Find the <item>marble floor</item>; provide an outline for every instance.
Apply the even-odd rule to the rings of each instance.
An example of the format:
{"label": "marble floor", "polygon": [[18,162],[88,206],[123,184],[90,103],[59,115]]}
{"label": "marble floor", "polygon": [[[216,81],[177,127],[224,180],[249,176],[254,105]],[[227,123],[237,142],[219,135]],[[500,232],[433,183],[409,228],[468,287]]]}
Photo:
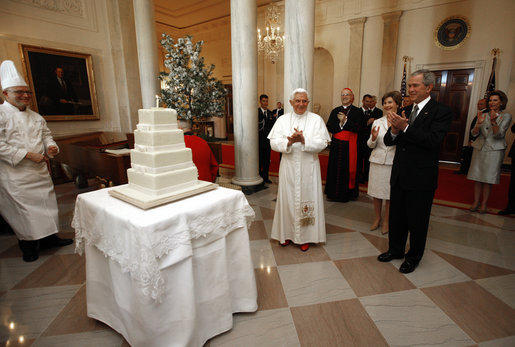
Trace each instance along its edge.
{"label": "marble floor", "polygon": [[[249,231],[251,250],[257,283],[259,310],[255,313],[234,315],[234,329],[209,340],[205,346],[487,346],[515,346],[515,218],[490,214],[482,215],[465,210],[434,205],[425,256],[415,272],[405,275],[398,272],[401,260],[380,264],[375,257],[387,248],[387,238],[378,231],[368,231],[374,215],[371,201],[363,192],[357,201],[346,203],[326,202],[327,243],[311,247],[305,254],[296,246],[282,247],[269,239],[273,217],[277,187],[275,183],[263,190],[246,197],[256,212],[256,218]],[[44,251],[35,263],[23,263],[15,236],[0,234],[0,346],[129,346],[123,337],[106,325],[86,317],[85,258],[74,253],[74,246]],[[73,237],[73,230],[70,225],[76,196],[79,192],[71,182],[56,186],[60,211],[61,236]]]}

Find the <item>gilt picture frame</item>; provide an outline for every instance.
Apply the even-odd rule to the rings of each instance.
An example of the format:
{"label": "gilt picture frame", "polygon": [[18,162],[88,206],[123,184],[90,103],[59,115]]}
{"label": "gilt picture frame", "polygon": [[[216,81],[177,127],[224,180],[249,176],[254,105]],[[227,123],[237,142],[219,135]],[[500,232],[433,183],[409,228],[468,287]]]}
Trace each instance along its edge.
{"label": "gilt picture frame", "polygon": [[462,16],[452,16],[447,18],[446,18],[435,28],[434,33],[434,37],[436,46],[444,50],[453,50],[458,48],[462,46],[471,33],[471,27],[469,21],[466,17]]}
{"label": "gilt picture frame", "polygon": [[20,44],[19,47],[26,76],[27,82],[32,91],[33,104],[32,109],[40,114],[48,121],[100,120],[95,87],[95,82],[91,55],[87,54],[42,47]]}

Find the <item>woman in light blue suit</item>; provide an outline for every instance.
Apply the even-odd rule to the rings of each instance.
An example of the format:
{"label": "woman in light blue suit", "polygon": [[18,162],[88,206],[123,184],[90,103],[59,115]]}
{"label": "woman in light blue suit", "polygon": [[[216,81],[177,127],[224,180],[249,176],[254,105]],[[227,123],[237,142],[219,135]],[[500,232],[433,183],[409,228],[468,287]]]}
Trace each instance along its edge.
{"label": "woman in light blue suit", "polygon": [[385,200],[385,213],[381,229],[383,234],[388,233],[388,226],[390,191],[390,181],[391,171],[395,154],[395,146],[385,146],[383,138],[390,126],[387,119],[387,115],[390,111],[398,113],[398,108],[402,101],[402,95],[397,91],[392,91],[385,94],[382,99],[383,111],[383,116],[373,122],[370,138],[366,141],[368,146],[373,149],[369,159],[370,163],[370,167],[368,185],[368,193],[373,199],[374,203],[375,219],[370,230],[374,230],[378,228],[381,222],[382,201]]}
{"label": "woman in light blue suit", "polygon": [[[506,132],[511,123],[512,116],[508,113],[504,112],[508,100],[505,93],[499,90],[496,90],[490,93],[488,100],[489,110],[484,113],[478,113],[478,119],[475,126],[471,131],[472,136],[478,136],[476,140],[472,143],[473,151],[470,168],[468,173],[467,178],[475,181],[474,190],[474,202],[469,211],[479,211],[479,213],[487,213],[487,203],[491,190],[493,184],[498,184],[500,180],[501,167],[507,145],[505,138]],[[481,204],[479,202],[482,194]]]}

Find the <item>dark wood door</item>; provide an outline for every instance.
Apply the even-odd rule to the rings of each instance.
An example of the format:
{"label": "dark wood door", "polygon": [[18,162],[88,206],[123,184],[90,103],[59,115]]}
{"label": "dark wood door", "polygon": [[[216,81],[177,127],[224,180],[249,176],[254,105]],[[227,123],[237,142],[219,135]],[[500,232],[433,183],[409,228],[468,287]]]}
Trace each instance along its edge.
{"label": "dark wood door", "polygon": [[466,127],[474,73],[474,69],[462,69],[460,70],[446,70],[434,71],[436,78],[435,85],[431,93],[431,97],[440,102],[449,106],[452,110],[454,116],[449,130],[443,142],[440,152],[440,160],[448,161],[459,162],[462,147],[465,134],[467,130]]}

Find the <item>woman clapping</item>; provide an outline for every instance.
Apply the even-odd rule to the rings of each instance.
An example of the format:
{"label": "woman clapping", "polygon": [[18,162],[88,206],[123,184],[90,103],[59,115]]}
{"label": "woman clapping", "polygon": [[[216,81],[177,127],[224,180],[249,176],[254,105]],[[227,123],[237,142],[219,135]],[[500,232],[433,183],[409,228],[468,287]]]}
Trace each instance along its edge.
{"label": "woman clapping", "polygon": [[402,100],[401,94],[397,91],[392,91],[385,94],[382,99],[383,111],[383,117],[374,121],[372,126],[371,135],[367,142],[368,146],[373,149],[370,156],[370,166],[368,186],[368,194],[373,198],[375,218],[370,230],[374,230],[378,228],[381,223],[381,219],[382,201],[385,200],[385,213],[381,229],[383,234],[388,232],[390,190],[390,179],[392,166],[395,153],[395,146],[385,146],[383,139],[390,125],[387,119],[387,113],[392,112],[397,113]]}
{"label": "woman clapping", "polygon": [[479,213],[486,213],[488,200],[491,190],[493,184],[498,184],[500,180],[501,167],[507,145],[505,138],[506,131],[511,123],[512,116],[508,113],[503,112],[508,101],[505,93],[499,90],[496,90],[490,93],[488,100],[489,109],[484,113],[478,113],[476,125],[471,131],[472,136],[478,136],[476,140],[472,143],[473,151],[470,168],[468,173],[467,178],[475,181],[474,188],[474,201],[469,211],[479,211]]}

